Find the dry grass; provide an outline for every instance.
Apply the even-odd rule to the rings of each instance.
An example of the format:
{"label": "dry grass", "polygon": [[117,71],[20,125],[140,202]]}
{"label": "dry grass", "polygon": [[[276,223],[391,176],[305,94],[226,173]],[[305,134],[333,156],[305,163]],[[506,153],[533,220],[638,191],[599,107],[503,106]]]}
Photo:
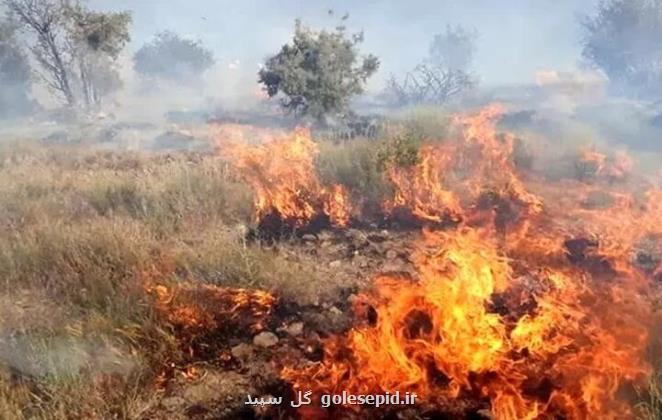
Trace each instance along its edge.
{"label": "dry grass", "polygon": [[235,179],[228,166],[213,156],[182,154],[153,156],[91,152],[67,148],[47,149],[37,145],[23,144],[0,147],[0,412],[4,418],[140,418],[157,398],[149,384],[162,360],[179,351],[167,325],[162,325],[144,291],[138,273],[166,257],[174,263],[173,277],[166,281],[194,280],[229,286],[254,287],[278,291],[280,296],[313,301],[323,282],[316,273],[313,261],[291,261],[272,248],[245,242],[244,233],[252,218],[251,191]]}

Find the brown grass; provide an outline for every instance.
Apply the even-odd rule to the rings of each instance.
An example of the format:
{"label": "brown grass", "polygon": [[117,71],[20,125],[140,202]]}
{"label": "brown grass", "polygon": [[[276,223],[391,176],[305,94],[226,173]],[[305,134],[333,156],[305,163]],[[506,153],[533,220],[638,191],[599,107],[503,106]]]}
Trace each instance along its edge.
{"label": "brown grass", "polygon": [[157,398],[150,384],[160,363],[179,351],[169,329],[155,314],[136,273],[166,256],[175,266],[173,281],[192,280],[228,286],[255,287],[276,291],[285,298],[313,301],[324,283],[314,269],[314,261],[291,261],[274,249],[245,241],[244,235],[252,216],[251,190],[236,180],[227,165],[211,155],[181,154],[150,156],[128,153],[103,153],[65,148],[47,149],[37,145],[23,144],[0,147],[0,412],[4,418],[140,418]]}

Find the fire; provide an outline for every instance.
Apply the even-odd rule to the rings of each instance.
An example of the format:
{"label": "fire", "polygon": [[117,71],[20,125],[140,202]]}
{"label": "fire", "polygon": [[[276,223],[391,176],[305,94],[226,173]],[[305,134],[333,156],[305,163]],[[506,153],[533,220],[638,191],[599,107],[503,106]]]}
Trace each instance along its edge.
{"label": "fire", "polygon": [[602,177],[609,180],[624,180],[630,173],[633,166],[632,158],[626,152],[618,152],[611,157],[591,149],[587,149],[582,152],[579,163],[582,171],[591,173],[596,177]]}
{"label": "fire", "polygon": [[309,130],[297,128],[292,135],[275,139],[259,145],[250,145],[238,143],[231,145],[224,150],[245,181],[253,188],[255,195],[254,204],[256,221],[261,221],[270,216],[277,216],[292,228],[302,228],[318,217],[326,217],[332,225],[344,227],[349,223],[351,208],[346,190],[341,185],[323,186],[316,175],[314,160],[318,152],[315,142],[311,138]]}
{"label": "fire", "polygon": [[145,287],[147,292],[154,296],[156,310],[165,317],[170,324],[187,332],[191,336],[212,332],[235,323],[255,331],[263,330],[263,322],[270,312],[275,299],[271,294],[263,291],[238,288],[226,288],[208,284],[188,282],[169,287],[163,284],[153,283],[147,283]]}
{"label": "fire", "polygon": [[445,407],[446,412],[462,412],[463,400],[478,401],[498,419],[569,418],[631,418],[635,414],[628,399],[652,373],[646,354],[653,317],[650,291],[651,279],[660,268],[647,272],[634,264],[633,255],[639,241],[650,235],[662,235],[662,192],[652,187],[642,198],[621,190],[612,182],[628,174],[627,158],[613,160],[596,155],[584,156],[604,181],[604,203],[594,207],[583,204],[596,185],[579,182],[542,183],[526,179],[516,168],[513,159],[514,137],[496,134],[495,122],[504,109],[493,105],[476,114],[455,118],[461,134],[452,142],[421,148],[418,164],[408,168],[390,168],[386,175],[395,187],[395,195],[384,207],[389,211],[406,206],[418,219],[436,224],[450,219],[457,223],[442,230],[425,230],[415,260],[419,279],[413,282],[386,273],[376,277],[372,289],[354,301],[357,324],[345,334],[326,338],[323,361],[300,367],[286,366],[281,375],[296,388],[321,393],[364,393],[415,392],[425,408]]}
{"label": "fire", "polygon": [[425,222],[440,223],[447,220],[458,221],[468,217],[478,209],[480,199],[489,196],[523,207],[524,213],[531,215],[541,213],[543,204],[540,199],[526,190],[514,166],[514,136],[507,134],[498,136],[494,125],[505,109],[499,105],[492,105],[475,114],[458,116],[454,119],[455,124],[460,130],[460,135],[437,146],[426,145],[419,152],[419,162],[413,167],[403,168],[395,166],[388,169],[387,176],[395,189],[395,197],[385,203],[385,209],[389,214],[398,208],[409,208],[414,216]]}
{"label": "fire", "polygon": [[[628,284],[629,279],[606,280],[586,271],[569,266],[559,270],[542,269],[526,274],[517,272],[513,263],[499,253],[497,243],[482,231],[470,229],[449,233],[427,232],[425,243],[417,258],[420,282],[404,284],[402,279],[383,276],[376,279],[374,291],[362,297],[363,305],[368,304],[376,312],[376,322],[353,328],[346,336],[332,337],[326,344],[324,361],[303,370],[287,369],[282,374],[298,388],[333,393],[343,390],[354,393],[416,392],[425,404],[447,406],[451,400],[472,395],[489,400],[492,412],[499,419],[535,418],[542,416],[621,418],[631,415],[630,406],[618,398],[618,392],[647,376],[650,368],[644,361],[648,335],[645,320],[650,319],[646,303]],[[506,296],[505,312],[496,307],[495,296]]]}

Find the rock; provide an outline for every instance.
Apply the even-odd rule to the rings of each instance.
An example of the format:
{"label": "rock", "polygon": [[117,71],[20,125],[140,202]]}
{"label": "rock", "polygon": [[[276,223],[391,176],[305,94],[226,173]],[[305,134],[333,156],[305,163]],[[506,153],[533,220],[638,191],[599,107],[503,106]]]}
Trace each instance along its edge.
{"label": "rock", "polygon": [[330,313],[335,316],[338,316],[343,314],[343,312],[335,306],[332,306],[329,310]]}
{"label": "rock", "polygon": [[317,238],[321,241],[331,241],[334,237],[334,236],[331,232],[327,231],[323,231],[318,233]]}
{"label": "rock", "polygon": [[289,325],[285,328],[285,332],[294,337],[300,336],[303,332],[304,325],[303,322],[296,322]]}
{"label": "rock", "polygon": [[386,259],[389,260],[395,260],[398,256],[398,252],[392,249],[388,249],[386,253]]}
{"label": "rock", "polygon": [[253,339],[253,344],[259,347],[266,348],[272,347],[277,344],[279,340],[277,336],[270,332],[263,332],[256,335]]}
{"label": "rock", "polygon": [[332,268],[338,268],[342,265],[342,261],[340,260],[336,260],[329,263],[329,267]]}
{"label": "rock", "polygon": [[208,371],[197,383],[187,384],[181,390],[181,397],[187,401],[189,407],[195,405],[200,405],[204,407],[212,407],[216,402],[224,400],[228,402],[228,397],[232,397],[232,400],[237,401],[238,405],[243,405],[247,394],[254,394],[255,392],[248,378],[234,372],[228,371]]}
{"label": "rock", "polygon": [[244,362],[248,360],[252,357],[254,353],[254,348],[250,345],[245,343],[241,343],[231,348],[231,353],[234,358]]}
{"label": "rock", "polygon": [[174,411],[186,405],[185,399],[177,396],[173,396],[171,397],[167,397],[162,399],[161,404],[164,409],[168,411]]}
{"label": "rock", "polygon": [[302,240],[308,242],[315,242],[317,239],[318,238],[314,235],[310,234],[306,234],[302,236]]}

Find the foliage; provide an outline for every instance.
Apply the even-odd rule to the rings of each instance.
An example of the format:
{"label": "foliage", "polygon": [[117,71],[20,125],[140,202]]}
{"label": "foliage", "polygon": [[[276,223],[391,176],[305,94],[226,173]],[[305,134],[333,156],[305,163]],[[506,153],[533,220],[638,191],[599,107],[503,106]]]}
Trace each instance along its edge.
{"label": "foliage", "polygon": [[214,64],[214,59],[211,51],[204,47],[201,42],[183,38],[177,34],[169,31],[156,34],[155,39],[141,47],[134,56],[134,69],[143,76],[158,77],[175,80],[197,79]]}
{"label": "foliage", "polygon": [[401,79],[393,76],[388,80],[384,93],[387,100],[396,106],[419,105],[425,104],[432,105],[438,105],[446,103],[475,85],[475,81],[469,71],[475,49],[476,32],[467,30],[460,26],[454,27],[448,26],[445,32],[435,36],[429,48],[429,56]]}
{"label": "foliage", "polygon": [[429,48],[429,60],[431,64],[443,67],[452,71],[456,71],[467,72],[471,66],[475,49],[475,44],[477,36],[477,31],[466,29],[459,25],[453,28],[449,25],[444,33],[436,34]]}
{"label": "foliage", "polygon": [[585,17],[583,22],[584,34],[582,56],[589,64],[603,71],[610,80],[614,89],[620,93],[644,97],[654,95],[659,97],[658,93],[662,87],[662,35],[662,0],[604,0],[598,5],[595,15]]}
{"label": "foliage", "polygon": [[367,79],[376,72],[379,66],[379,60],[373,54],[359,58],[358,46],[363,40],[363,34],[356,34],[348,37],[343,26],[331,32],[324,30],[317,32],[305,27],[297,20],[295,24],[295,32],[292,42],[283,46],[278,54],[268,59],[259,73],[259,82],[263,84],[267,93],[271,98],[281,93],[281,105],[287,111],[302,116],[310,116],[323,123],[327,117],[335,117],[347,112],[351,98],[363,92]]}
{"label": "foliage", "polygon": [[119,53],[130,39],[129,28],[131,17],[130,12],[92,12],[76,0],[3,0],[9,11],[9,16],[25,32],[33,36],[31,50],[36,61],[39,65],[41,78],[48,88],[59,96],[70,106],[75,106],[82,100],[86,107],[98,106],[103,96],[118,88],[120,83],[115,64]]}
{"label": "foliage", "polygon": [[18,46],[18,42],[15,36],[15,28],[10,22],[6,21],[0,20],[0,118],[28,112],[32,106],[29,96],[31,89],[31,71],[27,57]]}
{"label": "foliage", "polygon": [[132,20],[129,12],[104,13],[90,11],[78,4],[71,7],[69,11],[70,24],[69,35],[74,42],[79,66],[79,77],[82,90],[82,94],[87,105],[98,104],[103,96],[121,87],[121,81],[115,68],[114,64],[123,48],[130,40],[130,35],[128,29]]}

